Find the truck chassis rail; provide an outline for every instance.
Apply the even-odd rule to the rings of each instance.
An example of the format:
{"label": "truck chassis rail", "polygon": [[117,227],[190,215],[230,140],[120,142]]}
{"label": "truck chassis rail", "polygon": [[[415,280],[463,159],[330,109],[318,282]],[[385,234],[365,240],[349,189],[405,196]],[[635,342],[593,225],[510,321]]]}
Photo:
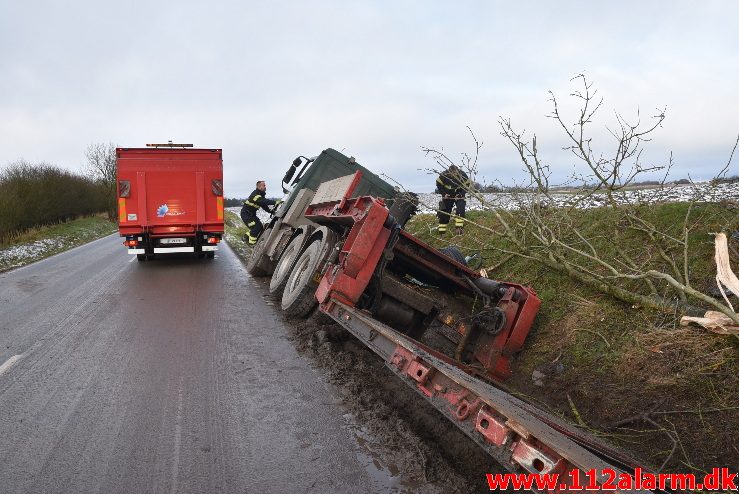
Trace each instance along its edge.
{"label": "truck chassis rail", "polygon": [[[366,313],[335,299],[321,305],[321,310],[329,315],[383,359],[390,370],[418,392],[432,405],[455,424],[498,462],[512,472],[526,472],[534,474],[560,474],[560,487],[569,480],[567,473],[576,468],[583,472],[595,470],[599,484],[607,479],[601,473],[606,469],[612,469],[618,475],[625,473],[633,475],[636,462],[611,449],[589,436],[573,429],[565,423],[506,392],[470,375],[451,360],[428,349],[391,328],[373,319]],[[646,490],[628,492],[660,492]]]}

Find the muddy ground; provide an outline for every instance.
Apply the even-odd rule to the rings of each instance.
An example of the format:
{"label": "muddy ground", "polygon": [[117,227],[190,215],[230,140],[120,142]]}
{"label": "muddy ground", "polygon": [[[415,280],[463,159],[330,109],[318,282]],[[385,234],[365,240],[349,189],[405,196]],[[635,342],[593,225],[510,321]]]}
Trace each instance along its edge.
{"label": "muddy ground", "polygon": [[[384,362],[349,333],[327,317],[317,313],[304,321],[287,321],[292,332],[290,336],[299,352],[313,361],[339,390],[343,405],[351,412],[346,421],[355,429],[358,442],[379,475],[394,477],[398,492],[433,492],[454,493],[489,492],[485,478],[485,473],[505,471],[455,426],[386,368]],[[267,302],[279,307],[279,302],[268,293],[268,283],[260,279]]]}

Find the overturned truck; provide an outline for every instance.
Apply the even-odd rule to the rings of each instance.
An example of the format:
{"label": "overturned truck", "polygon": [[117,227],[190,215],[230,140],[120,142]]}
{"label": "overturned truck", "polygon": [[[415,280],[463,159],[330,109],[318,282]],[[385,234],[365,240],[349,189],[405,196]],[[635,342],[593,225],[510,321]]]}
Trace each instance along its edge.
{"label": "overturned truck", "polygon": [[511,375],[510,358],[522,347],[541,303],[533,289],[519,284],[492,280],[467,267],[465,258],[456,248],[438,250],[420,241],[402,228],[415,211],[416,197],[399,191],[342,153],[329,149],[312,159],[297,157],[283,179],[283,191],[289,195],[259,239],[246,266],[253,276],[270,276],[270,291],[281,298],[281,309],[290,317],[305,318],[317,310],[331,317],[386,361],[389,369],[418,392],[502,465],[514,472],[562,474],[553,491],[577,487],[577,471],[601,486],[608,481],[610,471],[630,475],[641,466],[630,458],[496,386]]}

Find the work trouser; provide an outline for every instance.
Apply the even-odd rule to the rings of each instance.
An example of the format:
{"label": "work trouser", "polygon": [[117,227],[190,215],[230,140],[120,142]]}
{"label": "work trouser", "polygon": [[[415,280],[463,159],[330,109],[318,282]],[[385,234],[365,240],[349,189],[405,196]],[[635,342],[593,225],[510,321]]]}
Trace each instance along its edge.
{"label": "work trouser", "polygon": [[248,245],[252,245],[256,244],[258,237],[263,229],[263,225],[260,219],[254,214],[249,214],[248,212],[244,212],[241,216],[243,221],[249,229],[247,236]]}
{"label": "work trouser", "polygon": [[438,232],[443,234],[447,231],[447,227],[450,220],[450,214],[455,207],[455,214],[458,216],[454,218],[454,226],[458,228],[463,228],[466,202],[464,198],[444,198],[439,203],[439,211],[436,213],[439,220]]}

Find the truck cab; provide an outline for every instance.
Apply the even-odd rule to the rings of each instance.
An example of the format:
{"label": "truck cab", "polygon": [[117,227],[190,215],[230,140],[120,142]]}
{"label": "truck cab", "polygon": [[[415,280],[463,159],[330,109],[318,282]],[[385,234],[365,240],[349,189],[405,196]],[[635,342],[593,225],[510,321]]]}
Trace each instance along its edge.
{"label": "truck cab", "polygon": [[[369,195],[387,200],[389,205],[399,203],[396,199],[405,196],[402,192],[357,162],[355,158],[346,156],[335,149],[327,148],[314,158],[300,156],[293,161],[282,180],[282,190],[287,196],[268,225],[266,226],[253,250],[247,265],[247,270],[254,276],[272,276],[281,258],[282,268],[289,273],[290,263],[313,234],[320,234],[319,225],[306,218],[304,214],[321,184],[360,171],[363,177],[354,191],[354,197]],[[273,277],[274,285],[271,290],[280,291],[285,280],[281,277]],[[288,253],[287,258],[282,253]]]}

